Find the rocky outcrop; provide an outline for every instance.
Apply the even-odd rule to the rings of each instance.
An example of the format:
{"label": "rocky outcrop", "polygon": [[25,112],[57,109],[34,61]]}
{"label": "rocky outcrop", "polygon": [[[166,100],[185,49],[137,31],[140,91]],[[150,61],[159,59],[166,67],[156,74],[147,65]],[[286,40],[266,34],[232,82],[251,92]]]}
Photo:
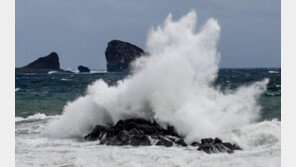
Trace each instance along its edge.
{"label": "rocky outcrop", "polygon": [[[130,145],[133,146],[148,146],[153,145],[169,147],[174,146],[181,146],[186,147],[187,145],[184,141],[182,137],[177,133],[173,127],[169,127],[165,129],[160,126],[155,122],[152,122],[141,119],[128,119],[118,121],[116,125],[110,127],[99,125],[95,126],[92,132],[91,132],[84,138],[89,141],[93,141],[98,140],[100,145],[101,144],[120,146]],[[202,139],[201,143],[197,142],[194,142],[190,145],[194,147],[198,146],[198,151],[203,151],[207,153],[213,153],[222,152],[233,153],[234,150],[238,150],[242,148],[235,145],[228,143],[224,143],[218,138],[212,139]]]}
{"label": "rocky outcrop", "polygon": [[157,123],[148,121],[141,119],[129,119],[127,120],[122,120],[118,121],[116,125],[112,127],[108,127],[97,125],[92,132],[85,137],[85,139],[90,141],[99,140],[100,144],[113,145],[124,146],[122,145],[142,146],[146,146],[155,144],[156,145],[160,145],[169,147],[173,145],[174,143],[180,145],[185,143],[175,131],[173,127],[168,127],[168,129],[164,129],[160,127]]}
{"label": "rocky outcrop", "polygon": [[137,58],[143,55],[144,55],[148,54],[146,53],[140,48],[136,46],[129,43],[117,40],[113,40],[108,43],[108,46],[105,52],[105,54],[107,62],[107,71],[110,72],[129,72],[130,70],[130,66],[131,62],[135,60]]}
{"label": "rocky outcrop", "polygon": [[57,53],[56,52],[52,52],[47,56],[38,58],[38,59],[31,63],[25,66],[20,68],[16,68],[15,70],[16,72],[29,73],[49,73],[47,72],[52,71],[67,72],[61,69],[60,68],[59,58]]}
{"label": "rocky outcrop", "polygon": [[87,67],[81,65],[79,66],[78,67],[79,72],[88,72],[86,73],[90,72],[90,69]]}
{"label": "rocky outcrop", "polygon": [[214,139],[210,138],[204,138],[206,139],[201,139],[201,143],[198,148],[199,151],[203,151],[210,154],[211,153],[225,152],[229,153],[233,153],[235,149],[236,150],[243,150],[240,147],[235,144],[227,143],[229,142],[223,143],[221,139],[217,138]]}

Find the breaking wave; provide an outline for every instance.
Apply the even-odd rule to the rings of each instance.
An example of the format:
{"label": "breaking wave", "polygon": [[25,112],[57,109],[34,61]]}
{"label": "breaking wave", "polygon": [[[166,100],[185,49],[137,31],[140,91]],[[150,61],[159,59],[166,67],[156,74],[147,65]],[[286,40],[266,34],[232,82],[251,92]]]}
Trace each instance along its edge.
{"label": "breaking wave", "polygon": [[15,117],[15,122],[28,121],[32,121],[45,119],[49,117],[50,116],[47,116],[43,113],[36,113],[36,114],[26,117],[28,118],[19,117]]}
{"label": "breaking wave", "polygon": [[[241,86],[235,90],[222,90],[213,84],[217,76],[220,54],[216,48],[220,32],[220,27],[216,19],[210,18],[206,22],[201,28],[197,30],[197,16],[195,11],[192,11],[175,22],[170,13],[162,25],[156,27],[152,27],[148,34],[146,48],[150,55],[137,59],[132,65],[134,74],[119,82],[114,86],[110,86],[102,80],[98,80],[92,84],[88,86],[86,95],[68,103],[65,107],[62,116],[50,124],[48,128],[51,135],[58,137],[68,137],[83,136],[90,132],[96,124],[100,124],[104,125],[109,124],[115,124],[119,119],[136,118],[143,118],[149,120],[155,120],[164,127],[168,125],[173,125],[179,134],[184,136],[186,143],[206,137],[212,137],[221,136],[232,141],[243,140],[236,132],[247,133],[250,135],[256,135],[247,132],[254,126],[264,126],[269,123],[255,125],[260,116],[260,107],[257,102],[259,97],[266,89],[268,79],[248,85]],[[275,126],[280,127],[280,123],[275,121]],[[279,128],[275,128],[276,133]]]}

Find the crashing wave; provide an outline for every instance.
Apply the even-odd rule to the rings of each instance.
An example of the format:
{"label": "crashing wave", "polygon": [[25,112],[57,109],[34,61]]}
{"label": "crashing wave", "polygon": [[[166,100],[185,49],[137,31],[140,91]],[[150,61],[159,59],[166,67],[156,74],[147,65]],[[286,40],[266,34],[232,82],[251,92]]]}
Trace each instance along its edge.
{"label": "crashing wave", "polygon": [[97,125],[106,125],[111,124],[115,125],[120,119],[139,118],[147,120],[154,120],[163,127],[173,126],[179,134],[185,137],[185,142],[189,143],[207,137],[223,136],[228,140],[232,140],[230,136],[225,136],[225,133],[250,125],[257,121],[260,116],[260,107],[257,102],[259,97],[266,89],[267,79],[248,85],[241,86],[235,90],[229,90],[223,91],[218,87],[213,86],[216,78],[219,67],[220,55],[216,48],[220,32],[220,27],[216,19],[210,18],[206,22],[201,28],[197,30],[197,16],[194,10],[174,22],[170,13],[163,24],[154,28],[149,31],[146,47],[151,56],[142,57],[136,60],[133,64],[134,74],[119,82],[114,86],[110,86],[101,79],[88,86],[86,95],[78,98],[74,101],[67,104],[60,119],[53,121],[49,126],[50,134],[57,137],[65,137],[84,136],[92,130]]}

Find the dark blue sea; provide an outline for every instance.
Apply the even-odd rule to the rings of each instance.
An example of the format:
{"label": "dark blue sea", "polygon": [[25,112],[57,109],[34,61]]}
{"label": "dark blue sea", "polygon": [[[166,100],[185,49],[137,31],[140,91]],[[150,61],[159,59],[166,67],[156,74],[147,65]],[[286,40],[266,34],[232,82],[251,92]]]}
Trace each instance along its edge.
{"label": "dark blue sea", "polygon": [[[49,116],[52,115],[57,115],[61,114],[66,103],[75,99],[85,94],[87,86],[98,79],[102,79],[110,85],[114,85],[118,81],[132,74],[128,73],[111,73],[106,72],[102,73],[92,73],[86,74],[80,73],[64,74],[60,73],[44,74],[23,74],[21,73],[15,74],[15,117],[27,117],[39,113],[43,113]],[[267,87],[267,91],[260,98],[259,103],[262,107],[261,116],[261,120],[269,120],[274,118],[281,119],[281,69],[276,68],[262,68],[258,69],[220,69],[218,75],[215,85],[220,86],[224,89],[234,89],[242,85],[247,85],[265,78],[269,78],[269,83]]]}

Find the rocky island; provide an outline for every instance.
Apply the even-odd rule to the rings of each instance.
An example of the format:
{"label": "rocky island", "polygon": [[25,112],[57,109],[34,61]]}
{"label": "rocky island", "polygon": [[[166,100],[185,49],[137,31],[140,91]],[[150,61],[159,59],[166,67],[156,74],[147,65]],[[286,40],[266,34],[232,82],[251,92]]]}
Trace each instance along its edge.
{"label": "rocky island", "polygon": [[118,40],[113,40],[109,42],[106,50],[105,53],[107,64],[107,71],[110,72],[129,72],[130,70],[130,63],[140,56],[147,55],[147,53],[143,51],[144,50],[140,48],[127,42],[122,41]]}
{"label": "rocky island", "polygon": [[17,68],[15,68],[15,72],[24,73],[47,73],[51,71],[64,72],[70,72],[61,69],[60,66],[58,54],[56,52],[52,52],[48,55],[43,57],[41,57],[29,64],[23,67]]}

